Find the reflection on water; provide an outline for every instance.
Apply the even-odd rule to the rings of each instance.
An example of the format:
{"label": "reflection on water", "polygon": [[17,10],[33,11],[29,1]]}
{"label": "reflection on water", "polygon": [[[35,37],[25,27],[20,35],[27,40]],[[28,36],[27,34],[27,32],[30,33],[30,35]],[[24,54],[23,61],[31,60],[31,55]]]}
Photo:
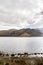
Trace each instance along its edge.
{"label": "reflection on water", "polygon": [[43,52],[43,37],[0,37],[0,51],[3,51],[11,53],[20,53],[21,51],[21,53],[25,52],[32,53],[39,52]]}

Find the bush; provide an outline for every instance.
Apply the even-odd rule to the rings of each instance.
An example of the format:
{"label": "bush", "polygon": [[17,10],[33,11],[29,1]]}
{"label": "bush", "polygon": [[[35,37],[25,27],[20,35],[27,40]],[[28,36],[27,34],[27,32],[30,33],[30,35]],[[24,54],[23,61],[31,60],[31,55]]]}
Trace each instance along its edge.
{"label": "bush", "polygon": [[4,64],[7,65],[9,65],[9,63]]}

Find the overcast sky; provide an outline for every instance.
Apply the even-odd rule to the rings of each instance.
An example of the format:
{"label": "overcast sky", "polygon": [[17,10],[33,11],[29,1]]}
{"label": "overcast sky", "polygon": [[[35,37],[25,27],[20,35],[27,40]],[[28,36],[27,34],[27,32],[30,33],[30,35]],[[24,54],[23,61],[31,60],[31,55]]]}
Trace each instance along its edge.
{"label": "overcast sky", "polygon": [[43,28],[43,14],[42,16],[41,11],[43,11],[43,0],[0,0],[0,29],[5,29],[14,28],[18,29],[31,27],[32,28]]}

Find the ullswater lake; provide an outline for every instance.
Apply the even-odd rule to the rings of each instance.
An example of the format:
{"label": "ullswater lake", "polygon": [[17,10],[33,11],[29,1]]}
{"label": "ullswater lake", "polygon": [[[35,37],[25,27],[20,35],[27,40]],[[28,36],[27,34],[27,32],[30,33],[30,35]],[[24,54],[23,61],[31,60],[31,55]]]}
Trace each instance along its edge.
{"label": "ullswater lake", "polygon": [[0,37],[0,51],[2,51],[10,53],[22,53],[26,52],[31,53],[43,53],[43,37]]}

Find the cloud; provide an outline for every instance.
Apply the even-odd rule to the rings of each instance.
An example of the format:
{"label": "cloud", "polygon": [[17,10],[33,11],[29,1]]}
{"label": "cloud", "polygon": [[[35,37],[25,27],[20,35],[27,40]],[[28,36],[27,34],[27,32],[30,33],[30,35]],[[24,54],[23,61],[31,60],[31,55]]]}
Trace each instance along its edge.
{"label": "cloud", "polygon": [[[2,26],[9,26],[11,27],[14,26],[14,29],[15,27],[18,27],[18,28],[25,28],[25,27],[31,26],[32,27],[34,23],[34,22],[36,27],[38,26],[36,24],[39,21],[39,16],[37,17],[37,15],[35,14],[40,13],[41,10],[42,10],[42,5],[43,5],[43,3],[42,0],[0,0],[0,25],[2,25]],[[37,19],[38,18],[38,19]],[[42,23],[41,23],[42,24]]]}

